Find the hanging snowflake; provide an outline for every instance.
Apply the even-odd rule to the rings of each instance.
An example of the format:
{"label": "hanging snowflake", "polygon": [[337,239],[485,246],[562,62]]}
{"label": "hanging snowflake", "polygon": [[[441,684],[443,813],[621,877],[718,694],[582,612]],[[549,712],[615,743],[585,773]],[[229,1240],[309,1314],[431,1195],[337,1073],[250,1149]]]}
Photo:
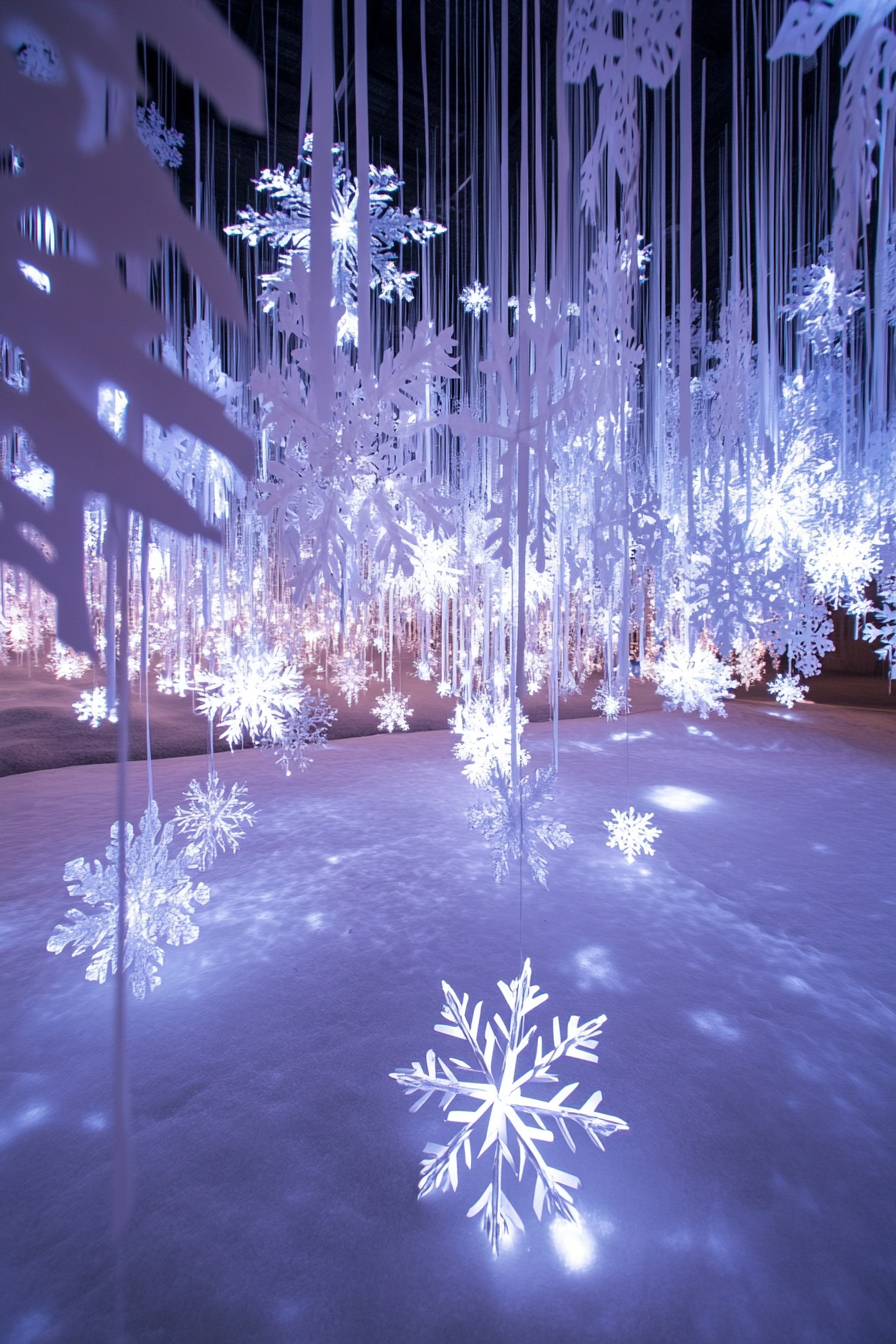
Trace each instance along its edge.
{"label": "hanging snowflake", "polygon": [[353,705],[366,690],[369,674],[369,668],[363,656],[358,655],[344,654],[336,660],[336,671],[333,677],[333,681],[345,698],[349,706]]}
{"label": "hanging snowflake", "polygon": [[153,102],[146,106],[137,106],[135,115],[137,135],[143,145],[147,148],[161,167],[179,168],[182,163],[183,134],[167,126],[163,117]]}
{"label": "hanging snowflake", "polygon": [[896,576],[891,576],[880,585],[879,601],[881,606],[871,608],[869,614],[875,616],[880,622],[879,626],[869,622],[863,626],[862,638],[869,643],[873,643],[880,639],[881,646],[876,651],[877,657],[889,664],[889,677],[896,680]]}
{"label": "hanging snowflake", "polygon": [[326,695],[306,691],[298,709],[291,710],[285,717],[277,735],[263,734],[255,739],[255,745],[262,750],[275,752],[277,761],[289,778],[294,764],[302,771],[314,760],[310,753],[311,748],[325,747],[329,730],[337,715],[337,711],[330,706]]}
{"label": "hanging snowflake", "polygon": [[656,679],[659,693],[664,697],[664,709],[671,710],[681,708],[685,713],[698,711],[701,718],[707,718],[711,710],[723,717],[727,715],[721,700],[732,698],[731,692],[736,683],[729,667],[722,663],[710,650],[699,645],[690,654],[684,642],[673,642],[667,646],[660,661],[655,665],[650,674]]}
{"label": "hanging snowflake", "polygon": [[574,843],[564,824],[539,814],[544,803],[552,801],[556,772],[551,768],[542,768],[523,778],[517,791],[501,775],[489,789],[487,799],[468,810],[467,817],[470,828],[480,831],[491,846],[496,883],[507,878],[511,861],[525,860],[539,883],[547,888],[547,850],[566,849]]}
{"label": "hanging snowflake", "polygon": [[219,849],[223,853],[229,848],[234,854],[245,834],[244,826],[253,826],[256,818],[256,806],[245,798],[247,786],[234,782],[228,795],[217,773],[211,773],[205,787],[196,779],[192,779],[185,796],[188,806],[176,806],[176,824],[179,831],[188,837],[187,858],[189,867],[205,871],[214,862]]}
{"label": "hanging snowflake", "polygon": [[[460,702],[450,722],[451,731],[460,735],[461,741],[454,747],[454,754],[460,760],[469,762],[462,771],[468,780],[477,787],[487,787],[499,778],[509,779],[511,775],[511,724],[509,699],[497,704],[486,694],[478,694],[465,703]],[[521,745],[523,727],[528,721],[517,704],[517,745],[519,765],[523,767],[530,757]]]}
{"label": "hanging snowflake", "polygon": [[611,722],[621,715],[627,715],[630,711],[630,699],[614,681],[601,680],[592,700],[592,708],[606,717]]}
{"label": "hanging snowflake", "polygon": [[79,722],[89,722],[91,727],[97,728],[102,721],[108,718],[111,723],[117,723],[117,712],[114,705],[110,711],[107,706],[107,694],[105,688],[96,687],[90,691],[86,690],[82,692],[77,701],[72,704]]}
{"label": "hanging snowflake", "polygon": [[409,731],[408,719],[413,715],[414,711],[409,706],[409,697],[393,690],[388,690],[378,697],[371,712],[378,720],[378,731],[385,731],[391,733],[395,731]]}
{"label": "hanging snowflake", "polygon": [[220,713],[223,738],[232,749],[242,738],[245,730],[254,738],[266,736],[277,737],[282,732],[289,714],[300,708],[305,692],[298,670],[287,664],[281,649],[267,649],[256,643],[250,643],[222,662],[220,674],[205,672],[199,674],[199,711],[211,718]]}
{"label": "hanging snowflake", "polygon": [[626,812],[611,808],[613,820],[603,823],[610,833],[610,837],[606,843],[608,847],[617,847],[625,854],[629,863],[633,862],[635,857],[641,854],[654,855],[653,841],[662,834],[661,829],[650,825],[654,813],[637,814],[631,805]]}
{"label": "hanging snowflake", "polygon": [[466,313],[473,315],[477,319],[489,311],[492,301],[488,286],[484,286],[477,280],[465,287],[460,294],[460,300]]}
{"label": "hanging snowflake", "polygon": [[789,709],[804,699],[809,690],[797,675],[778,674],[768,685],[768,691],[779,703]]}
{"label": "hanging snowflake", "polygon": [[[486,1130],[477,1157],[492,1149],[492,1180],[466,1216],[482,1215],[482,1225],[496,1255],[504,1237],[524,1228],[522,1220],[504,1192],[505,1164],[521,1182],[528,1160],[535,1174],[533,1210],[540,1221],[545,1208],[552,1217],[573,1223],[579,1220],[570,1191],[581,1187],[577,1177],[546,1164],[540,1146],[555,1139],[548,1122],[553,1123],[569,1148],[576,1151],[570,1128],[577,1124],[602,1151],[602,1139],[629,1127],[622,1119],[597,1111],[602,1098],[598,1090],[578,1109],[565,1103],[578,1084],[568,1084],[545,1100],[525,1094],[523,1088],[559,1082],[552,1069],[563,1057],[596,1064],[596,1045],[606,1016],[581,1023],[578,1016],[570,1017],[564,1033],[558,1017],[553,1018],[553,1047],[545,1051],[539,1035],[533,1060],[524,1066],[519,1062],[538,1028],[526,1025],[526,1017],[548,999],[531,980],[531,967],[528,958],[517,981],[497,983],[510,1010],[509,1026],[498,1013],[485,1024],[484,1039],[480,1044],[481,1001],[468,1016],[469,995],[459,998],[445,981],[442,986],[446,1002],[435,1031],[466,1043],[474,1063],[452,1057],[449,1064],[428,1050],[425,1068],[417,1062],[390,1075],[410,1095],[422,1093],[410,1110],[419,1110],[431,1096],[440,1093],[448,1122],[462,1126],[447,1145],[427,1143],[421,1167],[420,1198],[437,1189],[458,1188],[458,1159],[462,1153],[468,1169],[472,1166],[472,1134],[481,1121]],[[473,1104],[467,1109],[448,1109],[456,1098]]]}
{"label": "hanging snowflake", "polygon": [[[198,937],[199,928],[192,923],[193,903],[205,904],[211,895],[205,883],[192,884],[188,848],[169,858],[168,851],[175,830],[173,821],[160,828],[157,803],[151,801],[140,822],[140,835],[135,837],[131,823],[126,824],[125,853],[127,920],[124,961],[132,991],[138,999],[159,985],[165,950],[159,944],[163,938],[169,945],[189,944]],[[118,822],[111,827],[111,843],[106,847],[107,868],[97,859],[93,869],[82,857],[66,865],[63,875],[71,896],[99,908],[91,915],[74,908],[66,912],[71,924],[58,924],[47,943],[47,950],[59,954],[71,943],[75,957],[90,949],[95,950],[84,977],[104,984],[108,972],[117,972],[118,870]]]}

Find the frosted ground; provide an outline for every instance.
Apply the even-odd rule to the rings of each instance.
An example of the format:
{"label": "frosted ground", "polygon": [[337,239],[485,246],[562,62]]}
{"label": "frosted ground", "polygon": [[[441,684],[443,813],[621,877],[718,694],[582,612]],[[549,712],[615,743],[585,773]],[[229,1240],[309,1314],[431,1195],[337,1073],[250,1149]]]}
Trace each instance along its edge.
{"label": "frosted ground", "polygon": [[[551,812],[569,826],[575,845],[552,857],[548,892],[524,878],[522,946],[550,1000],[535,1016],[549,1031],[551,1015],[607,1013],[598,1066],[564,1063],[562,1079],[603,1090],[603,1107],[630,1124],[599,1152],[583,1138],[574,1156],[555,1140],[551,1158],[580,1177],[584,1237],[569,1246],[533,1217],[531,1175],[506,1187],[527,1228],[495,1261],[478,1223],[463,1216],[489,1180],[487,1159],[462,1172],[459,1192],[415,1202],[423,1146],[450,1136],[434,1100],[416,1114],[388,1073],[448,1044],[435,1034],[443,979],[498,1012],[496,981],[517,975],[520,953],[519,884],[494,885],[488,849],[464,819],[476,793],[462,777],[447,732],[339,741],[288,780],[259,752],[217,757],[223,781],[245,780],[260,816],[239,853],[215,864],[197,943],[168,950],[159,990],[130,1009],[136,1204],[125,1247],[127,1337],[137,1344],[544,1344],[548,1342],[890,1344],[896,1338],[893,915],[896,827],[896,718],[870,710],[733,704],[725,721],[646,712],[624,725],[582,720],[561,723],[561,771]],[[47,954],[46,938],[71,904],[61,875],[66,860],[103,854],[113,811],[114,767],[99,764],[0,779],[3,873],[2,1344],[95,1344],[111,1337],[110,1096],[112,989],[84,982],[85,960]],[[608,810],[631,802],[663,827],[654,858],[629,864],[605,843]],[[154,781],[163,819],[170,817],[200,760],[158,761]],[[526,729],[533,766],[549,762],[550,725]],[[145,765],[132,765],[132,814],[145,806]]]}

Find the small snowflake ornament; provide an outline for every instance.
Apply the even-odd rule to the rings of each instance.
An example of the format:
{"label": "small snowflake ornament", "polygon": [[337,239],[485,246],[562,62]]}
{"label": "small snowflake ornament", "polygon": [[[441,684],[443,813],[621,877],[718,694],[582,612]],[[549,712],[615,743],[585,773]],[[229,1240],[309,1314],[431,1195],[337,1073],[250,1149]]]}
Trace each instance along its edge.
{"label": "small snowflake ornament", "polygon": [[625,854],[629,863],[633,862],[635,857],[641,854],[654,855],[653,841],[662,834],[661,829],[651,825],[654,813],[637,814],[632,806],[627,811],[611,810],[613,820],[603,822],[611,834],[607,842],[607,847],[617,847]]}
{"label": "small snowflake ornament", "polygon": [[187,836],[189,842],[187,851],[189,867],[205,871],[213,863],[219,850],[223,853],[228,848],[235,853],[245,834],[244,826],[253,826],[256,819],[256,807],[245,798],[247,786],[237,783],[233,784],[229,794],[217,774],[211,773],[205,787],[196,779],[192,779],[185,795],[187,806],[176,806],[176,823],[178,831]]}
{"label": "small snowflake ornament", "polygon": [[503,1189],[508,1168],[521,1183],[528,1163],[535,1176],[533,1207],[539,1221],[545,1210],[554,1217],[573,1224],[579,1220],[570,1191],[580,1188],[579,1178],[548,1164],[541,1151],[556,1138],[551,1125],[574,1153],[575,1145],[571,1131],[576,1125],[603,1151],[602,1139],[629,1127],[622,1119],[598,1111],[603,1095],[597,1090],[578,1108],[567,1103],[579,1084],[572,1082],[542,1098],[531,1094],[545,1084],[556,1085],[560,1080],[553,1070],[564,1057],[592,1064],[597,1062],[596,1044],[606,1019],[604,1015],[582,1023],[577,1015],[570,1017],[564,1031],[558,1016],[553,1019],[552,1044],[545,1050],[541,1036],[537,1036],[534,1059],[520,1062],[538,1028],[526,1025],[526,1017],[548,999],[531,980],[531,965],[527,958],[518,979],[498,985],[510,1012],[507,1023],[499,1013],[487,1022],[480,1040],[481,1002],[469,1013],[469,995],[460,999],[445,981],[442,986],[446,1001],[436,1031],[463,1044],[473,1061],[450,1056],[447,1062],[428,1050],[425,1068],[418,1061],[389,1075],[411,1096],[420,1093],[410,1110],[418,1111],[432,1095],[440,1094],[447,1121],[460,1127],[446,1145],[427,1143],[418,1188],[420,1198],[438,1189],[457,1189],[461,1154],[468,1169],[472,1167],[474,1133],[483,1138],[476,1157],[491,1152],[492,1179],[466,1216],[482,1215],[482,1225],[496,1256],[505,1237],[524,1228],[522,1220]]}
{"label": "small snowflake ornament", "polygon": [[369,667],[363,656],[344,654],[335,660],[335,671],[332,680],[344,697],[351,707],[366,690],[369,677]]}
{"label": "small snowflake ornament", "polygon": [[707,718],[711,711],[725,717],[726,711],[722,701],[731,698],[736,681],[729,666],[721,662],[712,651],[699,645],[690,653],[685,642],[673,642],[666,648],[661,659],[654,667],[652,673],[658,683],[658,691],[664,698],[664,709],[671,710],[680,708],[686,713],[697,711],[701,718]]}
{"label": "small snowflake ornament", "polygon": [[797,675],[778,674],[768,685],[769,692],[780,704],[789,709],[803,700],[808,692],[808,688]]}
{"label": "small snowflake ornament", "polygon": [[465,311],[477,318],[488,312],[491,306],[491,297],[488,286],[484,286],[477,280],[465,287],[460,294],[460,300]]}
{"label": "small snowflake ornament", "polygon": [[328,697],[324,694],[316,694],[307,689],[298,709],[291,710],[285,717],[276,735],[264,733],[255,739],[255,745],[262,750],[275,752],[277,762],[289,777],[295,764],[303,772],[312,762],[311,748],[326,746],[328,732],[338,712],[329,705]]}
{"label": "small snowflake ornament", "polygon": [[72,704],[79,722],[89,722],[91,727],[97,728],[102,721],[108,718],[111,723],[117,723],[117,712],[114,705],[110,711],[107,707],[107,693],[105,688],[97,687],[91,690],[82,692],[77,701]]}
{"label": "small snowflake ornament", "polygon": [[631,708],[629,698],[616,683],[612,681],[602,680],[594,694],[592,701],[592,708],[605,716],[608,721],[612,722],[621,715],[627,715]]}
{"label": "small snowflake ornament", "polygon": [[506,879],[511,861],[525,859],[536,881],[547,888],[548,851],[568,848],[574,841],[564,824],[540,813],[545,803],[552,801],[556,773],[552,767],[538,769],[521,779],[519,787],[515,790],[509,781],[499,776],[487,792],[486,800],[467,810],[468,825],[482,834],[491,847],[496,883]]}
{"label": "small snowflake ornament", "polygon": [[371,712],[378,720],[378,731],[385,731],[391,733],[395,731],[409,731],[409,724],[407,720],[412,716],[414,711],[409,706],[409,697],[393,690],[385,692],[375,700],[375,704]]}
{"label": "small snowflake ornament", "polygon": [[[473,696],[467,703],[461,701],[449,723],[452,731],[460,736],[461,740],[454,748],[456,758],[467,762],[463,771],[466,778],[477,787],[487,787],[498,779],[509,779],[511,775],[511,727],[510,700],[497,703],[485,693]],[[517,703],[516,727],[518,760],[521,767],[529,761],[529,755],[521,746],[522,729],[528,721]]]}

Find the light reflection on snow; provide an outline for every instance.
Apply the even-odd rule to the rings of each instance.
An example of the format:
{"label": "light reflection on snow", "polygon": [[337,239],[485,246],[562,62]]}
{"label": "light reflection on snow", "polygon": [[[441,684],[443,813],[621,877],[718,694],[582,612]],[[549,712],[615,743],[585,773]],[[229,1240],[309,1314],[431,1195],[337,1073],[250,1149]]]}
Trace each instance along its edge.
{"label": "light reflection on snow", "polygon": [[638,733],[630,733],[622,732],[611,734],[611,741],[617,742],[624,741],[636,741],[652,737],[653,733],[649,730],[644,730]]}
{"label": "light reflection on snow", "polygon": [[688,734],[695,736],[699,736],[711,738],[715,738],[717,736],[710,730],[702,730],[694,725],[688,725],[687,730]]}
{"label": "light reflection on snow", "polygon": [[49,1105],[42,1103],[35,1103],[24,1109],[15,1117],[7,1122],[0,1125],[0,1149],[15,1140],[20,1134],[42,1123],[49,1117],[51,1109]]}
{"label": "light reflection on snow", "polygon": [[708,796],[686,788],[675,786],[657,786],[648,793],[648,799],[656,805],[673,811],[686,812],[695,811],[714,801]]}
{"label": "light reflection on snow", "polygon": [[714,1010],[707,1010],[698,1012],[691,1012],[689,1016],[696,1027],[705,1034],[719,1041],[730,1042],[740,1039],[740,1031],[729,1024],[723,1015]]}
{"label": "light reflection on snow", "polygon": [[582,948],[576,953],[575,960],[579,973],[579,986],[584,989],[589,988],[596,981],[609,988],[619,988],[621,982],[608,950],[602,946],[594,945]]}
{"label": "light reflection on snow", "polygon": [[595,1259],[597,1249],[594,1239],[582,1222],[570,1222],[557,1218],[551,1223],[550,1231],[555,1250],[564,1266],[570,1272],[580,1272],[590,1267]]}
{"label": "light reflection on snow", "polygon": [[101,1132],[108,1128],[108,1121],[106,1116],[101,1113],[91,1113],[83,1117],[82,1124],[82,1128],[90,1132]]}

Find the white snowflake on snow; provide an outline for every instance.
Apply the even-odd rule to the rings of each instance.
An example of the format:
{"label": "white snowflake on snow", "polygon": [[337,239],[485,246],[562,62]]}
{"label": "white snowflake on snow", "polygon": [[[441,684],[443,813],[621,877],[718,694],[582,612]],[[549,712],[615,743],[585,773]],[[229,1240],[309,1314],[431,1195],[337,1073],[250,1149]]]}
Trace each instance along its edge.
{"label": "white snowflake on snow", "polygon": [[[465,704],[461,701],[449,723],[452,731],[460,736],[462,740],[454,747],[454,754],[460,760],[468,762],[463,771],[467,779],[477,787],[487,787],[499,778],[509,779],[511,775],[511,720],[509,699],[497,704],[486,694],[478,694]],[[522,729],[528,721],[518,703],[517,708],[517,745],[519,765],[524,766],[530,758],[521,745]]]}
{"label": "white snowflake on snow", "polygon": [[97,687],[90,690],[84,690],[73,705],[79,722],[89,722],[91,727],[97,728],[101,722],[108,718],[113,723],[117,722],[117,712],[114,706],[108,711],[107,704],[107,694],[105,688]]}
{"label": "white snowflake on snow", "polygon": [[414,711],[409,706],[409,697],[397,691],[391,690],[385,692],[377,698],[371,712],[378,720],[378,731],[385,731],[391,733],[395,731],[409,731],[408,719],[413,715]]}
{"label": "white snowflake on snow", "polygon": [[547,850],[564,849],[572,845],[573,841],[564,824],[539,814],[544,804],[552,800],[556,772],[551,767],[539,769],[522,779],[517,790],[501,776],[489,789],[487,799],[467,811],[469,827],[480,832],[491,845],[496,883],[508,876],[510,862],[522,858],[527,862],[536,880],[547,887]]}
{"label": "white snowflake on snow", "polygon": [[603,715],[611,722],[621,715],[627,715],[630,711],[630,699],[615,682],[604,679],[600,683],[594,694],[592,701],[592,708]]}
{"label": "white snowflake on snow", "polygon": [[256,806],[245,798],[247,786],[237,783],[232,784],[229,795],[217,773],[211,773],[205,787],[196,779],[192,779],[185,795],[187,807],[176,806],[176,824],[179,831],[188,837],[187,860],[190,867],[205,871],[214,862],[219,849],[223,854],[228,847],[235,853],[245,834],[244,826],[253,826],[256,818]]}
{"label": "white snowflake on snow", "polygon": [[223,738],[231,748],[240,741],[245,730],[255,739],[266,735],[276,737],[281,733],[289,713],[299,709],[307,689],[302,686],[299,672],[287,663],[282,650],[265,648],[256,643],[250,643],[222,662],[220,674],[205,672],[199,674],[199,710],[211,718],[220,713]]}
{"label": "white snowflake on snow", "polygon": [[[160,826],[157,803],[151,802],[141,819],[139,837],[128,822],[125,834],[126,908],[125,965],[132,991],[138,999],[159,985],[165,949],[158,945],[163,938],[170,945],[189,944],[198,937],[199,929],[191,920],[195,903],[205,904],[211,895],[205,883],[194,884],[189,871],[189,850],[180,850],[170,859],[167,852],[174,836],[174,822]],[[93,869],[82,857],[65,865],[64,876],[70,895],[98,909],[89,915],[74,907],[66,913],[71,923],[57,925],[47,944],[47,950],[59,954],[71,943],[74,956],[94,950],[84,978],[104,984],[107,974],[118,970],[118,947],[119,843],[117,822],[111,827],[111,842],[105,850],[108,866],[95,859]]]}
{"label": "white snowflake on snow", "polygon": [[778,674],[768,685],[768,691],[779,703],[789,709],[806,697],[808,689],[797,675]]}
{"label": "white snowflake on snow", "polygon": [[491,306],[491,296],[488,286],[484,286],[477,280],[465,287],[460,294],[460,300],[465,311],[477,318],[488,312]]}
{"label": "white snowflake on snow", "polygon": [[619,848],[626,856],[629,863],[633,862],[635,857],[642,854],[654,855],[653,841],[662,834],[661,829],[651,825],[654,813],[637,814],[631,806],[626,812],[611,808],[612,820],[603,823],[611,834],[606,846]]}
{"label": "white snowflake on snow", "polygon": [[312,762],[311,748],[325,747],[329,730],[338,712],[329,705],[327,696],[306,690],[298,709],[292,710],[286,715],[277,735],[263,734],[255,739],[255,746],[263,750],[277,753],[277,762],[290,777],[294,763],[302,771]]}
{"label": "white snowflake on snow", "polygon": [[684,642],[673,642],[667,646],[660,661],[654,667],[651,674],[657,681],[659,693],[665,698],[664,709],[673,710],[680,707],[685,713],[698,711],[701,718],[706,718],[711,710],[724,717],[726,713],[722,700],[730,698],[736,680],[728,666],[720,661],[710,650],[699,645],[690,654]]}
{"label": "white snowflake on snow", "polygon": [[[578,1084],[570,1082],[545,1099],[527,1094],[531,1087],[560,1081],[552,1070],[563,1057],[596,1064],[596,1047],[605,1015],[581,1023],[579,1016],[571,1016],[564,1032],[557,1016],[553,1020],[553,1046],[546,1051],[538,1035],[534,1060],[520,1062],[538,1028],[526,1025],[526,1017],[548,999],[531,980],[531,967],[528,958],[517,981],[497,983],[511,1013],[507,1024],[499,1013],[485,1023],[484,1038],[480,1043],[481,1001],[468,1015],[469,995],[460,1000],[450,986],[443,981],[445,1004],[435,1031],[465,1043],[474,1062],[452,1057],[447,1062],[428,1050],[425,1069],[418,1061],[389,1075],[410,1095],[422,1093],[410,1110],[419,1110],[431,1096],[440,1093],[448,1121],[461,1127],[447,1145],[427,1143],[419,1183],[420,1198],[437,1189],[457,1189],[459,1160],[462,1154],[468,1169],[472,1166],[472,1135],[481,1121],[486,1129],[477,1157],[492,1150],[492,1179],[466,1216],[482,1215],[482,1225],[496,1255],[503,1239],[524,1224],[504,1191],[505,1166],[521,1181],[528,1161],[535,1175],[533,1207],[539,1221],[544,1213],[572,1224],[579,1220],[570,1191],[580,1188],[578,1177],[547,1164],[540,1148],[554,1140],[553,1124],[572,1151],[576,1151],[570,1128],[577,1125],[602,1150],[602,1139],[629,1127],[622,1119],[597,1111],[603,1097],[598,1090],[579,1108],[566,1103]],[[471,1104],[465,1109],[448,1109],[456,1099]]]}

